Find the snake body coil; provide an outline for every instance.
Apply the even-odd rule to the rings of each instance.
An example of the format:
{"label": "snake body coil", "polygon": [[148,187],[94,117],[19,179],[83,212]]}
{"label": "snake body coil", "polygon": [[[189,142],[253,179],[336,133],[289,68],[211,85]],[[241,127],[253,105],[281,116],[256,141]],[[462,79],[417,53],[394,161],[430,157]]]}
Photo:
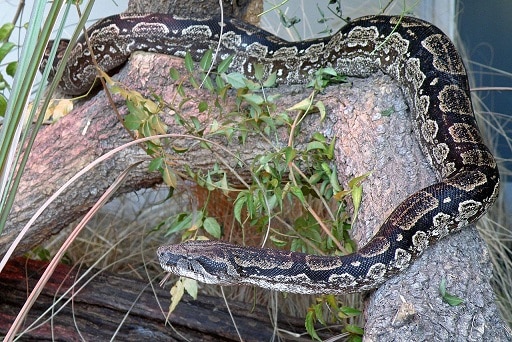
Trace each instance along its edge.
{"label": "snake body coil", "polygon": [[[156,14],[147,16],[133,15],[108,17],[89,29],[90,38],[95,47],[95,54],[101,66],[108,70],[125,62],[132,51],[139,50],[160,52],[181,56],[188,50],[199,56],[207,49],[216,47],[220,38],[220,57],[235,55],[231,69],[251,76],[255,63],[264,64],[267,73],[276,72],[280,83],[305,83],[318,68],[332,66],[341,74],[358,77],[365,77],[379,70],[389,75],[399,83],[411,110],[419,142],[426,157],[437,173],[440,181],[409,196],[386,219],[375,236],[356,253],[341,257],[308,255],[294,252],[238,246],[221,242],[192,242],[160,247],[157,253],[162,267],[167,271],[206,282],[225,285],[250,284],[282,291],[302,293],[343,293],[367,290],[376,287],[390,277],[408,267],[429,245],[475,221],[483,215],[496,199],[499,186],[499,174],[495,160],[482,141],[473,112],[465,67],[453,44],[439,29],[424,21],[407,17],[373,16],[356,19],[330,38],[293,43],[286,42],[259,29],[232,19],[224,23],[222,37],[218,20],[197,21]],[[61,84],[64,93],[81,94],[90,89],[96,74],[82,40],[74,49]]]}

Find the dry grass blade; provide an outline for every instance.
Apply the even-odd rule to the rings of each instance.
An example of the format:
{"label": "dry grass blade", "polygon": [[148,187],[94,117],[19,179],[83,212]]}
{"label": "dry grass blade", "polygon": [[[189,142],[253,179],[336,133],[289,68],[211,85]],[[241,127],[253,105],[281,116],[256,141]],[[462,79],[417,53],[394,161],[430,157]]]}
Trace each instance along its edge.
{"label": "dry grass blade", "polygon": [[41,292],[43,288],[67,249],[76,238],[86,224],[95,214],[111,197],[123,182],[123,181],[132,169],[141,163],[136,163],[124,171],[100,198],[93,208],[88,212],[61,247],[52,260],[22,308],[19,313],[8,332],[4,340],[5,341],[12,341],[28,312]]}

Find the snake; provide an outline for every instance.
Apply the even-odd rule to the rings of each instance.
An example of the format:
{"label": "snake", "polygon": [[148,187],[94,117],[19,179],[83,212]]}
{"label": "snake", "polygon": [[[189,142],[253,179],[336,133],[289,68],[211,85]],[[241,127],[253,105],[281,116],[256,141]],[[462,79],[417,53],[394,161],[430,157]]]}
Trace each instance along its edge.
{"label": "snake", "polygon": [[[437,174],[438,182],[421,189],[404,199],[387,217],[369,242],[352,254],[337,256],[314,255],[279,249],[241,246],[221,241],[190,241],[158,247],[156,254],[164,271],[210,284],[227,285],[253,285],[271,290],[308,294],[340,294],[367,291],[378,287],[387,280],[408,268],[427,248],[446,236],[476,221],[485,214],[495,201],[499,192],[499,173],[496,160],[483,141],[475,118],[466,68],[455,46],[439,28],[425,21],[412,17],[379,15],[362,17],[351,21],[330,37],[294,42],[285,41],[261,29],[234,18],[212,18],[202,19],[178,18],[164,14],[121,14],[102,19],[88,29],[91,52],[83,36],[72,49],[59,85],[63,92],[72,95],[81,95],[95,85],[97,70],[90,55],[95,55],[97,65],[108,73],[123,65],[133,52],[141,50],[183,57],[188,52],[197,60],[209,49],[215,49],[217,62],[232,56],[229,72],[241,72],[249,78],[254,77],[256,64],[262,65],[266,75],[275,74],[277,84],[306,84],[319,68],[332,67],[340,74],[363,78],[378,72],[389,75],[400,86],[411,113],[416,137],[427,160]],[[60,63],[59,56],[69,45],[65,41],[59,43],[59,54],[53,64],[54,69]]]}

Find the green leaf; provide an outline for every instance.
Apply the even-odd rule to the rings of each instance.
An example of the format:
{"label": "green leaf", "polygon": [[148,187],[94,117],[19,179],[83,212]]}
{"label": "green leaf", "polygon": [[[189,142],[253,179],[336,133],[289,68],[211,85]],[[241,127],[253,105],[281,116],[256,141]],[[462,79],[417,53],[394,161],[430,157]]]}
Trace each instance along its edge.
{"label": "green leaf", "polygon": [[185,68],[190,74],[194,69],[194,62],[191,54],[187,51],[184,61]]}
{"label": "green leaf", "polygon": [[147,120],[149,116],[147,112],[143,110],[140,104],[140,102],[135,102],[130,100],[126,100],[126,105],[130,113],[137,116],[140,120]]}
{"label": "green leaf", "polygon": [[312,105],[311,99],[307,98],[303,100],[289,108],[285,109],[288,111],[298,110],[305,111],[310,109]]}
{"label": "green leaf", "polygon": [[258,64],[254,64],[254,75],[256,80],[261,81],[262,81],[264,73],[264,67],[262,64],[256,63]]}
{"label": "green leaf", "polygon": [[290,248],[291,251],[295,251],[306,252],[306,248],[304,242],[298,239],[293,239]]}
{"label": "green leaf", "polygon": [[364,334],[364,330],[358,326],[356,325],[355,325],[350,324],[346,325],[344,330],[353,334],[360,335],[362,336]]}
{"label": "green leaf", "polygon": [[148,167],[148,170],[151,172],[153,172],[159,169],[160,169],[163,164],[163,158],[161,157],[157,158],[152,159]]}
{"label": "green leaf", "polygon": [[325,320],[323,318],[323,306],[321,302],[320,303],[313,305],[312,308],[313,309],[315,314],[314,316],[316,320],[320,323],[324,325],[326,324]]}
{"label": "green leaf", "polygon": [[212,64],[213,58],[213,53],[211,49],[210,49],[206,51],[202,57],[199,63],[201,70],[205,71],[206,72],[209,70]]}
{"label": "green leaf", "polygon": [[286,163],[288,163],[292,162],[295,157],[296,157],[297,153],[297,151],[293,148],[289,146],[290,147],[286,147],[284,151],[285,155]]}
{"label": "green leaf", "polygon": [[149,137],[153,135],[154,135],[152,130],[148,122],[144,122],[142,125],[140,130],[138,131],[141,132],[144,137]]}
{"label": "green leaf", "polygon": [[203,82],[203,87],[207,89],[208,90],[213,92],[215,88],[214,87],[212,79],[206,75],[204,75],[202,76]]}
{"label": "green leaf", "polygon": [[331,173],[329,177],[329,184],[332,186],[333,190],[333,191],[338,192],[343,190],[340,185],[338,179],[337,174],[337,170],[335,166],[334,165],[332,170],[330,170]]}
{"label": "green leaf", "polygon": [[443,300],[451,306],[458,306],[465,302],[464,301],[464,300],[456,296],[450,294],[446,294],[443,298]]}
{"label": "green leaf", "polygon": [[388,117],[392,115],[395,111],[393,107],[386,109],[381,112],[381,115],[384,117]]}
{"label": "green leaf", "polygon": [[174,145],[170,147],[173,148],[171,149],[175,152],[180,154],[185,153],[189,151],[189,148],[175,145]]}
{"label": "green leaf", "polygon": [[321,73],[324,75],[334,76],[338,76],[338,74],[334,68],[330,67],[326,67],[321,69]]}
{"label": "green leaf", "polygon": [[361,342],[363,341],[362,336],[358,335],[350,335],[347,340],[347,342]]}
{"label": "green leaf", "polygon": [[131,114],[126,115],[124,119],[124,124],[128,130],[137,130],[141,126],[142,122],[135,114],[131,113]]}
{"label": "green leaf", "polygon": [[218,94],[222,97],[224,97],[225,92],[227,87],[226,88],[226,84],[221,76],[217,75],[216,74],[215,81],[218,90]]}
{"label": "green leaf", "polygon": [[248,102],[257,105],[261,105],[265,102],[264,98],[260,95],[252,93],[242,95],[242,97]]}
{"label": "green leaf", "polygon": [[190,120],[194,126],[195,130],[197,131],[201,129],[201,123],[197,117],[196,116],[192,116],[191,115]]}
{"label": "green leaf", "polygon": [[165,235],[166,236],[170,235],[177,232],[187,229],[189,229],[192,223],[192,218],[194,214],[190,214],[180,213],[172,222],[168,230]]}
{"label": "green leaf", "polygon": [[[193,88],[198,89],[200,84],[201,83],[197,81],[196,78],[191,75],[190,74],[189,81],[193,87]],[[193,72],[191,71],[190,71],[188,72]]]}
{"label": "green leaf", "polygon": [[7,101],[6,97],[2,94],[0,94],[0,116],[2,117],[6,116],[5,115],[7,105]]}
{"label": "green leaf", "polygon": [[306,204],[306,201],[303,193],[301,189],[302,188],[300,188],[296,186],[291,186],[290,189],[291,193],[299,199],[302,204]]}
{"label": "green leaf", "polygon": [[183,85],[179,83],[177,86],[177,92],[181,97],[185,98],[186,96],[185,91]]}
{"label": "green leaf", "polygon": [[354,208],[354,214],[353,218],[352,223],[353,224],[357,218],[358,212],[362,199],[362,186],[354,186],[352,189],[352,196]]}
{"label": "green leaf", "polygon": [[201,101],[198,105],[198,111],[201,113],[207,110],[208,108],[208,103],[205,101]]}
{"label": "green leaf", "polygon": [[316,172],[318,173],[314,173],[309,177],[308,182],[309,184],[314,185],[319,182],[319,181],[323,179],[323,176],[324,174],[320,172]]}
{"label": "green leaf", "polygon": [[245,82],[246,78],[243,74],[236,72],[232,73],[231,73],[224,76],[225,81],[229,84],[234,88],[237,89],[241,89],[246,87],[246,83]]}
{"label": "green leaf", "polygon": [[46,249],[40,246],[36,246],[35,248],[31,250],[31,253],[35,255],[38,259],[43,261],[47,261],[51,260],[51,253]]}
{"label": "green leaf", "polygon": [[271,234],[270,239],[275,246],[280,247],[285,247],[287,243],[288,242],[279,239],[273,235],[272,236]]}
{"label": "green leaf", "polygon": [[164,167],[161,172],[162,173],[162,177],[165,183],[166,184],[171,187],[174,188],[176,188],[177,184],[177,177],[175,173],[171,171],[172,170],[168,167]]}
{"label": "green leaf", "polygon": [[345,316],[345,318],[358,316],[362,313],[361,311],[351,307],[344,306],[340,308],[341,314],[342,312]]}
{"label": "green leaf", "polygon": [[203,219],[204,215],[203,211],[198,211],[194,213],[193,214],[192,218],[191,227],[187,230],[197,230],[198,228],[203,226]]}
{"label": "green leaf", "polygon": [[349,188],[353,188],[355,186],[359,184],[367,178],[371,173],[372,172],[369,172],[362,175],[351,179],[348,183]]}
{"label": "green leaf", "polygon": [[326,301],[330,308],[331,308],[334,310],[339,310],[339,306],[338,303],[337,298],[335,295],[329,294],[331,295],[327,295],[323,296],[324,300]]}
{"label": "green leaf", "polygon": [[314,327],[315,319],[315,315],[314,311],[308,311],[306,315],[305,322],[305,326],[306,330],[311,337],[312,338],[316,340],[321,341]]}
{"label": "green leaf", "polygon": [[441,280],[440,286],[439,287],[439,291],[441,295],[441,296],[445,296],[446,294],[446,281],[444,277]]}
{"label": "green leaf", "polygon": [[208,217],[204,220],[203,225],[204,229],[211,235],[216,238],[219,239],[221,236],[221,228],[219,224],[215,218],[211,217]]}
{"label": "green leaf", "polygon": [[307,151],[316,150],[325,150],[325,146],[326,147],[324,143],[316,141],[311,141],[313,142],[308,143],[306,149]]}
{"label": "green leaf", "polygon": [[268,77],[263,83],[263,87],[267,88],[274,87],[276,84],[277,77],[277,73],[276,72],[272,72]]}
{"label": "green leaf", "polygon": [[5,57],[15,46],[15,44],[11,42],[4,42],[0,47],[0,61],[2,61]]}
{"label": "green leaf", "polygon": [[222,73],[227,72],[228,69],[233,59],[233,58],[232,54],[225,59],[221,61],[218,65],[217,70],[218,73]]}
{"label": "green leaf", "polygon": [[157,135],[158,134],[164,134],[166,133],[168,128],[158,115],[152,115],[148,120],[151,127]]}
{"label": "green leaf", "polygon": [[175,80],[173,81],[177,81],[179,80],[181,76],[178,70],[174,68],[171,68],[169,72],[171,79]]}
{"label": "green leaf", "polygon": [[217,182],[219,189],[223,190],[227,197],[229,194],[229,184],[227,179],[227,175],[228,174],[224,173],[222,178]]}
{"label": "green leaf", "polygon": [[446,279],[443,277],[440,284],[439,289],[439,291],[442,297],[442,300],[447,303],[451,306],[457,306],[463,303],[465,301],[464,300],[456,296],[449,294],[446,290]]}
{"label": "green leaf", "polygon": [[247,198],[243,192],[241,192],[238,196],[234,203],[234,209],[233,207],[235,219],[241,224],[242,224],[241,214],[247,200]]}
{"label": "green leaf", "polygon": [[9,76],[14,77],[18,64],[18,63],[19,62],[16,61],[8,63],[7,68],[6,66],[6,71]]}
{"label": "green leaf", "polygon": [[260,84],[249,79],[246,78],[244,79],[245,87],[249,89],[249,90],[256,91],[260,90],[261,86]]}
{"label": "green leaf", "polygon": [[4,23],[0,28],[0,41],[5,41],[9,39],[10,35],[15,27],[14,24],[10,23]]}
{"label": "green leaf", "polygon": [[318,132],[314,132],[316,133],[313,133],[312,140],[318,141],[324,143],[326,142],[326,137],[322,134]]}
{"label": "green leaf", "polygon": [[315,105],[319,111],[320,115],[320,120],[323,121],[326,115],[326,110],[325,106],[322,101],[317,101]]}
{"label": "green leaf", "polygon": [[326,157],[330,160],[332,160],[334,157],[334,153],[336,144],[336,139],[334,136],[326,152],[325,153]]}

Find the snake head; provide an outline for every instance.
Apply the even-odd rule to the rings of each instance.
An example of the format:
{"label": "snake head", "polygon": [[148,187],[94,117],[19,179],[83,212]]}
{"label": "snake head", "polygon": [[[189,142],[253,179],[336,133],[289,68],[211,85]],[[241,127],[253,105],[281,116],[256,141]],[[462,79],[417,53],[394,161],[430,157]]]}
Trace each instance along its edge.
{"label": "snake head", "polygon": [[236,284],[238,276],[229,265],[222,261],[222,248],[213,248],[208,241],[190,241],[185,243],[173,245],[162,246],[158,248],[157,253],[161,267],[166,271],[176,275],[194,279],[207,284],[230,285]]}

